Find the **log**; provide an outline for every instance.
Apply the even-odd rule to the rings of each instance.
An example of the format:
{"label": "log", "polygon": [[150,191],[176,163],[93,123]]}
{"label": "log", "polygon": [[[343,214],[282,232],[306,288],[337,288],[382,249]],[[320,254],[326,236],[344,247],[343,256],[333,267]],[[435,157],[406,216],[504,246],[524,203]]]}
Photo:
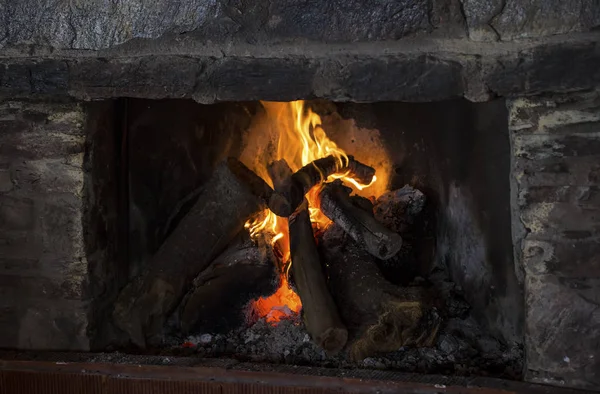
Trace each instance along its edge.
{"label": "log", "polygon": [[375,259],[358,244],[337,224],[333,224],[324,232],[319,248],[325,259],[329,281],[329,288],[349,332],[349,343],[348,350],[350,358],[356,361],[382,353],[395,351],[404,346],[432,346],[435,342],[441,321],[436,309],[438,298],[432,290],[422,287],[398,287],[385,280],[378,269]]}
{"label": "log", "polygon": [[314,342],[330,354],[334,354],[340,351],[346,344],[348,333],[340,318],[337,308],[328,289],[314,236],[308,210],[306,200],[297,211],[289,219],[290,244],[292,265],[291,272],[302,303],[303,319],[307,330]]}
{"label": "log", "polygon": [[400,235],[388,229],[376,220],[371,213],[364,210],[354,204],[349,195],[351,189],[344,187],[340,180],[325,184],[320,193],[320,209],[327,217],[337,224],[357,242],[365,247],[366,250],[374,256],[382,260],[386,260],[396,255],[402,246],[402,239]]}
{"label": "log", "polygon": [[280,159],[282,160],[277,160],[271,163],[267,166],[267,170],[271,179],[273,183],[274,189],[274,193],[284,193],[288,191],[291,187],[293,172],[285,159]]}
{"label": "log", "polygon": [[424,208],[426,200],[425,195],[419,190],[414,188],[409,185],[406,185],[400,189],[387,192],[378,197],[373,209],[374,215],[377,220],[384,225],[397,233],[402,234],[409,231],[415,220]]}
{"label": "log", "polygon": [[148,263],[144,271],[122,290],[116,302],[113,317],[115,325],[126,333],[133,344],[144,348],[148,339],[153,338],[161,333],[166,319],[174,310],[198,273],[205,269],[239,232],[248,218],[265,207],[272,191],[264,181],[236,159],[231,158],[218,166],[191,209],[181,220]]}
{"label": "log", "polygon": [[185,336],[194,333],[225,333],[242,325],[247,319],[247,306],[249,300],[274,293],[279,285],[279,276],[276,269],[277,265],[276,259],[270,248],[257,246],[249,237],[247,231],[243,230],[237,238],[203,271],[194,279],[192,287],[183,299],[173,320],[179,323],[178,327]]}
{"label": "log", "polygon": [[409,185],[405,186],[399,189],[387,192],[378,197],[372,210],[377,221],[389,229],[401,235],[403,241],[402,248],[399,253],[389,260],[379,262],[379,266],[386,278],[397,284],[408,284],[417,276],[427,277],[432,269],[435,251],[436,215],[432,206],[426,206],[426,198],[423,192]]}
{"label": "log", "polygon": [[273,193],[269,202],[269,207],[276,215],[284,217],[289,217],[297,208],[302,202],[306,193],[313,187],[325,181],[332,174],[349,172],[349,176],[363,184],[368,184],[372,182],[375,172],[373,168],[363,164],[354,159],[353,156],[348,156],[348,160],[344,162],[345,165],[340,167],[338,159],[333,156],[327,156],[327,157],[316,160],[302,168],[292,175],[292,180],[284,185],[287,186]]}

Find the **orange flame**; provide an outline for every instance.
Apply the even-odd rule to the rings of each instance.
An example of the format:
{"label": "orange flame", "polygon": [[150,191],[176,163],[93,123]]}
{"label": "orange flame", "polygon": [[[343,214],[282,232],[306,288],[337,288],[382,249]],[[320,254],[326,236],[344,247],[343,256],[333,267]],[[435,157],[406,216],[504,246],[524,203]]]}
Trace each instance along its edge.
{"label": "orange flame", "polygon": [[[348,160],[346,153],[328,138],[323,128],[319,115],[304,107],[304,100],[285,103],[277,102],[262,102],[268,116],[276,121],[277,129],[277,143],[276,154],[270,160],[284,159],[294,172],[315,160],[332,155],[336,158],[336,166],[338,170],[344,168]],[[270,238],[270,244],[280,252],[281,270],[281,286],[273,295],[253,301],[251,306],[258,316],[266,318],[268,322],[275,323],[286,317],[286,312],[298,313],[301,308],[301,302],[297,294],[290,288],[287,278],[287,274],[291,265],[289,245],[288,224],[286,219],[278,217],[268,209],[247,222],[245,226],[248,230],[252,238],[263,237]],[[309,206],[310,219],[317,231],[323,231],[331,222],[319,209],[319,195],[322,185],[317,185],[306,194]],[[359,190],[369,187],[376,181],[375,176],[369,185],[361,184],[350,177],[348,172],[332,174],[327,180],[340,179],[349,183]],[[268,182],[271,183],[266,169],[267,161],[254,170]]]}
{"label": "orange flame", "polygon": [[264,317],[268,323],[276,323],[283,319],[291,317],[294,314],[298,314],[302,306],[299,296],[293,291],[288,282],[286,275],[281,275],[281,285],[275,293],[267,297],[261,297],[253,302],[252,307],[255,312],[259,317]]}

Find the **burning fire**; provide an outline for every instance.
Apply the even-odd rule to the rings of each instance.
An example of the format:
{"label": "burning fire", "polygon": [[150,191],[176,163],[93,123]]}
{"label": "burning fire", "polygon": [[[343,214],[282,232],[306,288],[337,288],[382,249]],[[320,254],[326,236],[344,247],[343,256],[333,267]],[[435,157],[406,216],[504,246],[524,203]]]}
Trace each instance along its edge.
{"label": "burning fire", "polygon": [[[338,161],[337,168],[345,168],[348,158],[345,152],[334,142],[328,138],[323,128],[319,115],[306,108],[303,101],[294,101],[289,103],[273,102],[262,102],[267,114],[276,126],[276,152],[269,157],[268,161],[284,159],[294,172],[317,159],[333,155]],[[287,219],[278,217],[268,209],[248,221],[245,226],[252,238],[264,237],[273,247],[280,261],[281,285],[273,295],[253,301],[251,307],[258,316],[265,317],[268,322],[275,323],[292,313],[298,314],[302,305],[299,297],[289,286],[287,275],[291,266],[288,227]],[[322,185],[316,185],[306,195],[309,206],[310,219],[316,231],[324,231],[331,222],[320,210],[318,197]],[[349,177],[349,172],[332,174],[328,180],[341,179],[352,186],[358,191],[374,184],[376,178],[368,185],[364,185]],[[265,160],[252,168],[266,181],[272,184],[266,168],[269,162]]]}

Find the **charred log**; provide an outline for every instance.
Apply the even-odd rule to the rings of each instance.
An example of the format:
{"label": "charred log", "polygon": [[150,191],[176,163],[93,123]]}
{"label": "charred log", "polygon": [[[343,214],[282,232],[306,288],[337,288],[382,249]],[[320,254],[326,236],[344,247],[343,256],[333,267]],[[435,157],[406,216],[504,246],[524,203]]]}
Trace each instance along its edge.
{"label": "charred log", "polygon": [[370,212],[365,211],[354,204],[349,195],[350,189],[343,186],[340,181],[336,181],[325,184],[320,194],[320,207],[322,212],[335,223],[336,223],[357,242],[365,247],[366,250],[374,256],[383,260],[389,259],[398,253],[402,246],[402,240],[401,236],[388,229],[377,221]]}
{"label": "charred log", "polygon": [[291,270],[302,305],[303,317],[307,330],[315,342],[330,354],[334,354],[342,349],[346,343],[348,333],[340,318],[337,308],[328,290],[312,228],[306,201],[289,219],[290,244],[292,265]]}
{"label": "charred log", "polygon": [[407,185],[399,189],[385,193],[378,197],[373,210],[376,219],[387,227],[396,232],[402,234],[410,229],[416,218],[424,208],[426,199],[424,194],[419,190]]}
{"label": "charred log", "polygon": [[434,223],[436,214],[434,207],[426,205],[426,198],[423,192],[409,185],[383,194],[377,198],[373,210],[375,218],[386,227],[402,235],[403,243],[401,250],[391,259],[379,262],[379,266],[386,278],[397,284],[406,285],[418,276],[427,277],[431,271],[435,253],[435,228]]}
{"label": "charred log", "polygon": [[376,172],[373,168],[363,164],[353,158],[353,156],[348,156],[348,161],[344,160],[344,165],[340,167],[338,159],[333,156],[327,156],[327,157],[316,160],[302,168],[292,175],[291,180],[285,184],[285,188],[280,189],[273,194],[269,202],[269,207],[276,215],[286,217],[290,216],[302,202],[306,193],[314,186],[324,181],[331,175],[337,173],[349,173],[348,175],[363,184],[370,184]]}
{"label": "charred log", "polygon": [[284,158],[273,162],[269,164],[267,169],[270,177],[273,183],[275,193],[286,193],[290,190],[292,181],[293,172]]}
{"label": "charred log", "polygon": [[147,267],[142,274],[123,289],[116,303],[113,315],[115,324],[129,335],[130,340],[139,347],[145,347],[147,339],[161,333],[166,317],[173,312],[193,280],[229,243],[243,227],[245,221],[253,214],[265,207],[272,191],[264,181],[236,159],[229,159],[218,167],[204,189],[199,194],[197,201],[168,237],[148,263]]}
{"label": "charred log", "polygon": [[385,280],[377,267],[375,259],[345,233],[341,226],[334,224],[325,231],[319,248],[325,258],[331,293],[340,310],[341,315],[348,328],[350,337],[349,352],[352,359],[360,360],[380,353],[394,351],[403,346],[432,346],[436,339],[440,323],[435,306],[437,299],[432,291],[422,287],[398,287]]}
{"label": "charred log", "polygon": [[193,332],[225,332],[242,325],[246,319],[246,308],[248,300],[271,294],[277,289],[279,282],[279,276],[276,270],[276,259],[269,247],[260,247],[250,240],[246,231],[242,230],[240,234],[225,251],[212,262],[209,267],[200,273],[193,282],[193,286],[183,299],[178,310],[178,315],[175,319],[179,324],[182,333],[187,335]]}
{"label": "charred log", "polygon": [[374,206],[373,201],[367,198],[361,196],[355,195],[354,195],[350,197],[351,202],[356,206],[368,212],[373,212]]}

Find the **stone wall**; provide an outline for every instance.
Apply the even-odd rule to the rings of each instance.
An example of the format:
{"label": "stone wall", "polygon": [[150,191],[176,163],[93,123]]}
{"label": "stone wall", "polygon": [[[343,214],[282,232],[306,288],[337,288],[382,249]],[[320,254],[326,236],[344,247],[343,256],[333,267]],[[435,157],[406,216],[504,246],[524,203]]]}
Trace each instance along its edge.
{"label": "stone wall", "polygon": [[362,0],[308,1],[284,0],[275,1],[201,0],[38,1],[20,0],[0,0],[0,20],[6,22],[0,36],[0,97],[73,97],[84,100],[121,97],[158,98],[191,98],[204,104],[227,100],[287,100],[316,97],[339,101],[431,101],[464,97],[473,101],[485,101],[495,98],[589,89],[600,84],[600,49],[599,45],[600,3],[594,0],[403,0],[366,1]]}
{"label": "stone wall", "polygon": [[600,93],[596,91],[589,93],[511,100],[509,104],[513,157],[513,237],[518,269],[524,281],[526,305],[525,327],[526,333],[527,379],[531,381],[594,388],[600,387],[600,148]]}
{"label": "stone wall", "polygon": [[0,347],[28,349],[52,349],[85,350],[90,348],[89,328],[92,319],[91,310],[92,294],[89,281],[89,272],[92,268],[91,262],[97,260],[88,253],[87,230],[84,226],[87,218],[86,206],[87,164],[86,133],[87,119],[86,112],[81,104],[65,103],[32,103],[16,101],[0,101],[0,309]]}
{"label": "stone wall", "polygon": [[88,349],[89,343],[86,333],[88,321],[88,304],[85,299],[87,267],[82,224],[84,173],[83,167],[85,135],[85,118],[81,105],[65,104],[32,104],[21,102],[3,102],[0,106],[0,228],[2,242],[0,256],[1,303],[3,308],[0,339],[0,347],[78,349]]}
{"label": "stone wall", "polygon": [[594,0],[394,0],[376,1],[350,0],[316,1],[279,0],[266,3],[262,1],[216,0],[134,0],[69,2],[54,0],[33,1],[25,0],[0,0],[0,19],[7,22],[0,40],[0,48],[21,45],[44,45],[59,49],[97,50],[110,48],[134,39],[145,39],[192,32],[201,41],[264,43],[287,41],[349,42],[395,40],[410,36],[431,34],[439,36],[462,37],[467,35],[474,40],[509,40],[544,36],[590,30],[600,25],[600,4]]}
{"label": "stone wall", "polygon": [[580,35],[527,42],[493,43],[478,43],[467,40],[421,38],[389,42],[329,45],[324,44],[263,46],[246,44],[221,46],[196,41],[193,37],[151,40],[104,52],[86,51],[55,51],[34,47],[16,50],[0,50],[0,98],[46,98],[69,97],[84,100],[129,97],[158,99],[171,98],[190,98],[203,103],[251,100],[289,100],[318,97],[336,101],[399,101],[420,102],[444,100],[464,97],[472,101],[487,101],[495,97],[509,97],[589,89],[600,85],[600,56],[599,33]]}
{"label": "stone wall", "polygon": [[[58,48],[94,50],[110,48],[136,38],[157,38],[167,34],[178,34],[192,32],[201,39],[222,42],[232,41],[259,42],[300,39],[333,42],[346,42],[396,39],[418,33],[427,33],[437,28],[442,28],[462,22],[458,0],[411,0],[366,2],[359,0],[307,1],[283,0],[266,3],[260,0],[246,1],[189,0],[185,1],[153,0],[137,0],[70,2],[47,0],[35,3],[25,0],[1,0],[0,5],[0,20],[8,21],[4,36],[0,41],[0,45],[43,44]],[[452,8],[454,18],[450,20],[435,13]]]}

